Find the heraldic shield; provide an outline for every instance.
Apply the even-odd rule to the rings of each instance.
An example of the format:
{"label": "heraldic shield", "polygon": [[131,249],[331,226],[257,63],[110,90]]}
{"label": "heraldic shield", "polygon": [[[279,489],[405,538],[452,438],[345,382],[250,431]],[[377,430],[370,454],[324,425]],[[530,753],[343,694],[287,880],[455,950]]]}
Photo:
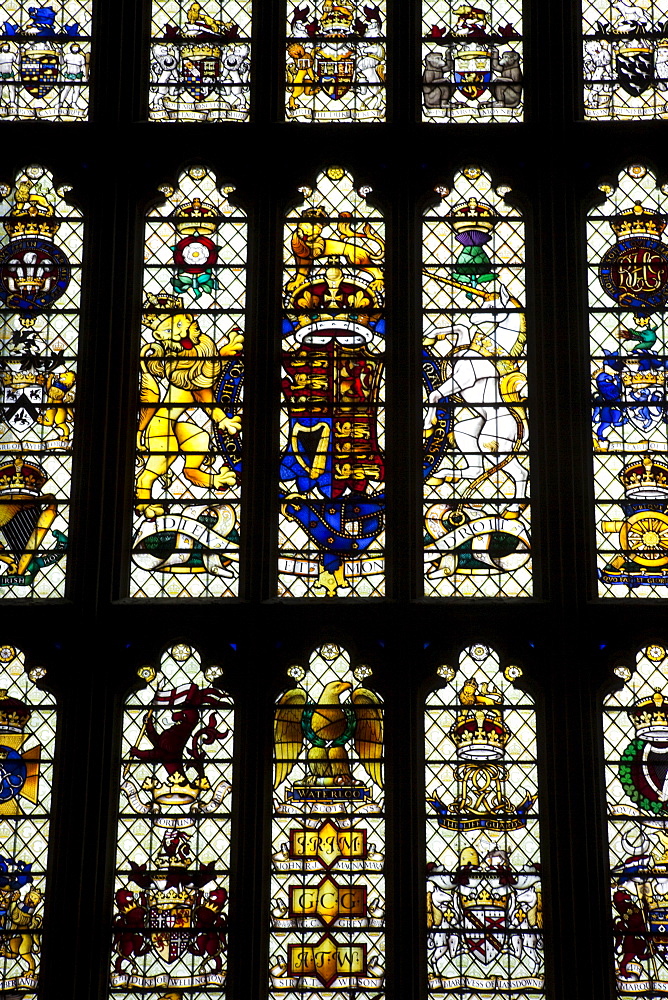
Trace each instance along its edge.
{"label": "heraldic shield", "polygon": [[319,177],[318,189],[308,190],[307,205],[294,213],[285,230],[290,252],[284,288],[282,378],[279,594],[337,597],[340,589],[362,596],[383,593],[384,461],[382,452],[384,348],[384,239],[381,220],[366,203],[366,193],[356,193],[350,175],[335,165]]}
{"label": "heraldic shield", "polygon": [[43,98],[48,94],[56,83],[58,78],[59,55],[55,50],[29,49],[22,54],[20,70],[21,81],[25,89],[32,97]]}
{"label": "heraldic shield", "polygon": [[338,100],[347,94],[352,85],[355,71],[355,58],[350,48],[346,45],[342,53],[334,49],[322,51],[316,63],[318,80],[321,89],[330,99]]}
{"label": "heraldic shield", "polygon": [[465,49],[457,54],[454,61],[455,69],[455,78],[458,90],[469,100],[477,100],[483,95],[492,79],[491,66],[491,52],[487,49],[482,48],[474,50]]}
{"label": "heraldic shield", "polygon": [[214,89],[220,76],[220,49],[205,46],[197,49],[184,49],[182,53],[181,70],[186,91],[196,102],[205,100]]}
{"label": "heraldic shield", "polygon": [[285,352],[283,389],[289,412],[289,444],[281,465],[281,479],[294,481],[300,495],[317,488],[323,500],[287,497],[286,514],[298,521],[308,536],[324,553],[324,568],[333,573],[345,558],[357,557],[365,551],[383,528],[383,495],[367,496],[374,483],[384,480],[384,463],[378,440],[377,419],[378,392],[382,373],[382,360],[368,351],[366,346],[342,344],[336,335],[342,331],[318,328],[318,340],[329,342],[317,345],[301,344],[297,349]]}

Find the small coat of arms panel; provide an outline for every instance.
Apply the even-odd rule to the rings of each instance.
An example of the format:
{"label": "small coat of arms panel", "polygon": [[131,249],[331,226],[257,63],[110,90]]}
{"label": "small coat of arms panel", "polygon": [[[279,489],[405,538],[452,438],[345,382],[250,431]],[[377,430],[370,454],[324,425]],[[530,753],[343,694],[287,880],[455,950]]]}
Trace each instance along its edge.
{"label": "small coat of arms panel", "polygon": [[88,93],[91,58],[91,28],[94,0],[64,0],[46,5],[33,5],[27,0],[8,0],[3,5],[3,21],[0,25],[0,120],[25,120],[36,119],[61,122],[82,121],[88,118],[89,97]]}
{"label": "small coat of arms panel", "polygon": [[524,102],[522,17],[523,13],[521,0],[497,0],[477,6],[442,0],[422,0],[422,121],[445,123],[481,123],[522,121]]}
{"label": "small coat of arms panel", "polygon": [[152,0],[149,102],[149,120],[167,122],[247,121],[249,116],[250,90],[252,3],[239,0],[207,0],[203,4],[192,0]]}
{"label": "small coat of arms panel", "polygon": [[306,3],[288,3],[286,31],[286,98],[285,113],[287,121],[348,122],[379,122],[385,120],[386,54],[385,22],[386,16],[384,0],[374,3],[363,0],[311,0]]}

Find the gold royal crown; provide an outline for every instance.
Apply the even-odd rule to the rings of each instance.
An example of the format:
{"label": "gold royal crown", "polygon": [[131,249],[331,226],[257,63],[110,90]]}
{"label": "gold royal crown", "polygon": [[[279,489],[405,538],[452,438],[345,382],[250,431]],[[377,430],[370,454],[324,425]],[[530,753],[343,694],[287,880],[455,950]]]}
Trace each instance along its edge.
{"label": "gold royal crown", "polygon": [[148,903],[151,908],[164,909],[170,910],[175,907],[188,907],[192,905],[196,890],[184,888],[180,890],[174,887],[167,890],[156,890],[148,893]]}
{"label": "gold royal crown", "polygon": [[628,713],[635,728],[637,737],[650,742],[668,742],[668,707],[660,688],[656,688],[652,696],[638,699]]}
{"label": "gold royal crown", "polygon": [[629,498],[649,497],[668,498],[668,464],[653,459],[649,454],[641,459],[636,460],[626,465],[618,476]]}
{"label": "gold royal crown", "polygon": [[196,197],[192,201],[179,205],[173,213],[176,221],[176,227],[179,232],[185,235],[201,234],[214,234],[218,226],[218,213],[214,206]]}
{"label": "gold royal crown", "polygon": [[0,689],[0,732],[22,732],[27,724],[32,713],[28,705],[17,699],[8,696],[6,689]]}
{"label": "gold royal crown", "polygon": [[47,480],[47,476],[43,469],[35,463],[24,461],[21,455],[0,464],[0,495],[10,495],[15,498],[20,498],[24,496],[39,496]]}
{"label": "gold royal crown", "polygon": [[447,218],[455,232],[476,231],[492,231],[499,217],[491,206],[472,197],[465,202],[455,207]]}
{"label": "gold royal crown", "polygon": [[459,756],[472,760],[490,760],[500,758],[511,734],[502,720],[499,710],[476,707],[459,714],[449,731],[449,737],[457,748]]}
{"label": "gold royal crown", "polygon": [[475,908],[482,906],[489,908],[501,910],[505,910],[507,904],[507,900],[505,896],[496,896],[490,892],[485,888],[481,888],[476,895],[470,895],[462,896],[460,901],[464,909]]}
{"label": "gold royal crown", "polygon": [[643,370],[627,368],[622,371],[621,377],[623,385],[638,388],[656,386],[663,386],[665,382],[665,372],[654,370]]}
{"label": "gold royal crown", "polygon": [[55,218],[55,210],[42,195],[30,192],[30,183],[23,182],[18,185],[15,198],[15,203],[4,223],[4,227],[8,235],[13,239],[26,236],[40,236],[50,238],[57,232],[60,224]]}
{"label": "gold royal crown", "polygon": [[636,201],[633,207],[611,218],[610,225],[614,232],[621,237],[632,235],[647,235],[660,237],[666,226],[666,221],[659,215],[643,207],[640,201]]}
{"label": "gold royal crown", "polygon": [[321,26],[325,31],[330,32],[338,30],[348,31],[353,22],[354,14],[354,5],[347,0],[325,0],[322,15],[320,19]]}

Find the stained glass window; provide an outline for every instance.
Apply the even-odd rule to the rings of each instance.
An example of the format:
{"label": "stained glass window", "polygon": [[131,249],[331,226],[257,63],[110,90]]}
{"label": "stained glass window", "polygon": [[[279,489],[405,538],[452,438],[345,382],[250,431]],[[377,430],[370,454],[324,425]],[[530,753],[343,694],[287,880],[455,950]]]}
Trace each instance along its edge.
{"label": "stained glass window", "polygon": [[225,995],[231,787],[232,777],[233,709],[231,699],[219,686],[222,669],[212,666],[203,671],[197,651],[181,643],[168,649],[157,672],[148,665],[137,672],[143,684],[126,702],[124,717],[111,968],[111,998],[125,1000],[139,989],[148,1000],[163,998],[170,990],[195,989],[196,993],[220,998]]}
{"label": "stained glass window", "polygon": [[64,597],[74,417],[83,224],[80,212],[66,201],[67,186],[54,187],[52,175],[42,166],[32,165],[19,172],[13,184],[0,184],[0,216],[7,237],[0,247],[0,313],[4,330],[0,348],[0,383],[2,391],[0,450],[0,597]]}
{"label": "stained glass window", "polygon": [[668,4],[663,0],[583,0],[584,113],[587,120],[627,120],[660,119],[668,117]]}
{"label": "stained glass window", "polygon": [[472,999],[484,993],[527,997],[543,995],[542,904],[537,803],[536,727],[533,701],[515,685],[522,672],[519,667],[509,666],[501,673],[497,653],[480,643],[462,651],[458,670],[442,665],[437,672],[445,683],[427,697],[425,719],[427,814],[427,944],[429,995]]}
{"label": "stained glass window", "polygon": [[520,121],[523,116],[523,86],[522,7],[521,0],[494,0],[483,7],[452,3],[448,0],[422,0],[423,121],[477,122]]}
{"label": "stained glass window", "polygon": [[380,698],[367,684],[372,669],[362,664],[352,669],[347,651],[331,643],[314,650],[307,669],[295,665],[288,670],[293,686],[278,697],[275,716],[274,794],[273,798],[270,969],[270,996],[316,1000],[324,995],[352,1000],[382,1000],[384,981],[384,839],[383,712]]}
{"label": "stained glass window", "polygon": [[589,292],[592,371],[593,449],[598,560],[599,597],[666,597],[668,581],[668,468],[664,390],[666,368],[663,315],[668,296],[668,245],[663,240],[668,187],[658,188],[654,175],[644,165],[632,165],[620,173],[617,186],[600,185],[606,200],[589,213],[587,236],[589,251]]}
{"label": "stained glass window", "polygon": [[154,121],[184,121],[193,122],[228,121],[244,121],[248,119],[250,90],[251,14],[251,0],[184,0],[152,0],[149,118]]}
{"label": "stained glass window", "polygon": [[286,91],[286,119],[292,121],[335,122],[379,122],[385,119],[386,46],[385,39],[385,0],[376,3],[365,0],[309,0],[305,3],[287,3]]}
{"label": "stained glass window", "polygon": [[281,503],[279,553],[279,594],[283,596],[378,596],[384,593],[384,461],[383,457],[384,225],[379,213],[368,203],[369,188],[355,190],[351,176],[340,167],[331,167],[319,176],[315,188],[302,188],[303,203],[289,213],[284,230],[283,395],[281,430]]}
{"label": "stained glass window", "polygon": [[80,121],[88,118],[88,84],[90,64],[92,0],[56,0],[48,5],[33,6],[26,0],[3,0],[0,33],[0,118],[7,120],[40,119],[50,121]]}
{"label": "stained glass window", "polygon": [[26,673],[23,653],[12,646],[0,646],[0,753],[3,763],[0,779],[0,910],[2,917],[0,936],[0,989],[11,995],[34,1000],[39,977],[53,775],[53,762],[56,727],[56,703],[52,695],[36,686],[47,672],[38,666]]}
{"label": "stained glass window", "polygon": [[507,202],[508,187],[494,188],[488,175],[477,167],[468,167],[456,176],[452,189],[438,188],[439,203],[425,214],[423,230],[423,301],[424,305],[423,366],[424,412],[425,595],[430,596],[529,596],[532,590],[528,496],[529,484],[525,323],[524,310],[524,226],[518,211]]}
{"label": "stained glass window", "polygon": [[627,667],[618,667],[615,672],[624,684],[604,700],[605,784],[607,792],[611,899],[615,940],[615,962],[617,997],[665,995],[668,990],[668,954],[665,926],[668,903],[668,838],[666,834],[666,753],[668,746],[668,721],[666,693],[668,673],[667,651],[657,644],[640,650],[634,672]]}
{"label": "stained glass window", "polygon": [[212,172],[197,165],[181,174],[177,188],[162,187],[163,200],[149,212],[146,222],[143,320],[140,356],[140,395],[131,590],[132,597],[228,596],[237,593],[241,456],[242,334],[245,303],[246,225],[245,214],[230,202],[231,186],[219,190]]}

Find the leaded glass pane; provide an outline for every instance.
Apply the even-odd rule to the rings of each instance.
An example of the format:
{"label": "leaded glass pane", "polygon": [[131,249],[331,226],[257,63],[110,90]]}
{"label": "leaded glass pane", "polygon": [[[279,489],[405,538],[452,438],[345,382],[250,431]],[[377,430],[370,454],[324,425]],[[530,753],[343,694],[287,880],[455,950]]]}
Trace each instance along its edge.
{"label": "leaded glass pane", "polygon": [[668,949],[665,928],[668,909],[668,853],[666,785],[666,755],[668,748],[668,720],[665,697],[668,666],[665,649],[657,644],[639,650],[635,671],[620,666],[614,671],[624,684],[604,700],[605,783],[607,798],[611,899],[613,918],[617,997],[664,997],[668,991]]}
{"label": "leaded glass pane", "polygon": [[152,0],[149,115],[150,120],[167,122],[172,121],[204,122],[217,121],[244,121],[248,120],[250,92],[251,15],[251,0],[207,0],[203,3],[190,0]]}
{"label": "leaded glass pane", "polygon": [[111,998],[124,1000],[140,991],[147,1000],[161,1000],[182,990],[218,998],[225,996],[233,735],[233,705],[229,696],[220,687],[221,668],[212,666],[203,671],[197,651],[181,643],[166,650],[157,673],[150,665],[137,670],[143,685],[127,699],[124,712],[111,969]]}
{"label": "leaded glass pane", "polygon": [[423,339],[425,596],[504,597],[529,596],[532,592],[529,507],[529,463],[528,448],[524,250],[524,224],[517,210],[507,202],[508,188],[494,188],[488,175],[477,167],[468,167],[456,176],[452,189],[439,187],[440,204],[426,212],[423,228]]}
{"label": "leaded glass pane", "polygon": [[68,186],[54,187],[52,175],[42,166],[32,165],[19,172],[13,184],[0,184],[0,216],[7,238],[0,248],[0,314],[4,331],[0,344],[0,388],[3,396],[0,411],[0,597],[47,598],[64,597],[71,476],[80,299],[83,222],[80,212],[65,200]]}
{"label": "leaded glass pane", "polygon": [[315,650],[306,670],[297,665],[288,669],[293,685],[278,698],[275,716],[274,793],[273,797],[270,966],[270,995],[273,1000],[318,1000],[324,996],[349,1000],[383,1000],[385,951],[383,712],[380,697],[366,684],[372,670],[361,665],[352,670],[347,652],[329,643]]}
{"label": "leaded glass pane", "polygon": [[0,933],[0,989],[8,995],[34,1000],[39,977],[54,759],[56,728],[56,705],[54,696],[36,686],[47,672],[38,666],[26,673],[22,651],[6,645],[0,647],[0,754],[3,760],[0,775],[0,911],[2,918]]}
{"label": "leaded glass pane", "polygon": [[668,117],[668,3],[664,0],[583,0],[583,37],[584,113],[586,120],[626,120],[661,119]]}
{"label": "leaded glass pane", "polygon": [[48,5],[36,6],[25,0],[2,0],[0,36],[0,118],[11,120],[81,121],[88,118],[88,85],[90,65],[92,0],[54,0]]}
{"label": "leaded glass pane", "polygon": [[181,174],[177,188],[162,187],[163,200],[147,214],[145,235],[144,308],[140,357],[140,407],[138,428],[134,531],[130,596],[135,597],[221,597],[238,593],[239,513],[241,460],[241,407],[243,376],[242,356],[246,267],[246,215],[228,200],[233,187],[218,188],[213,173],[198,165]]}
{"label": "leaded glass pane", "polygon": [[427,937],[428,985],[431,996],[475,1000],[482,994],[527,998],[543,996],[544,977],[535,723],[533,700],[515,686],[522,669],[510,665],[501,673],[497,653],[479,643],[462,651],[458,670],[442,665],[437,672],[445,683],[427,697],[425,715],[427,815]]}
{"label": "leaded glass pane", "polygon": [[617,186],[600,185],[606,200],[589,213],[587,232],[590,335],[592,362],[593,453],[598,577],[598,592],[601,597],[666,597],[668,581],[668,465],[665,396],[666,358],[664,315],[668,294],[668,245],[663,239],[668,202],[668,187],[657,188],[656,178],[645,166],[636,164],[621,171]]}
{"label": "leaded glass pane", "polygon": [[478,123],[520,121],[523,117],[523,76],[522,7],[521,0],[494,0],[483,8],[454,3],[449,0],[422,0],[423,121],[472,122]]}
{"label": "leaded glass pane", "polygon": [[385,0],[375,3],[364,0],[310,0],[310,2],[287,5],[286,92],[286,119],[293,121],[326,122],[379,122],[385,119],[386,48],[385,39]]}
{"label": "leaded glass pane", "polygon": [[352,177],[340,167],[331,167],[318,177],[315,188],[300,188],[304,201],[288,214],[284,231],[284,291],[280,486],[279,595],[294,597],[381,596],[384,592],[384,412],[383,408],[384,294],[384,225],[381,215],[366,201],[370,188],[354,189]]}

